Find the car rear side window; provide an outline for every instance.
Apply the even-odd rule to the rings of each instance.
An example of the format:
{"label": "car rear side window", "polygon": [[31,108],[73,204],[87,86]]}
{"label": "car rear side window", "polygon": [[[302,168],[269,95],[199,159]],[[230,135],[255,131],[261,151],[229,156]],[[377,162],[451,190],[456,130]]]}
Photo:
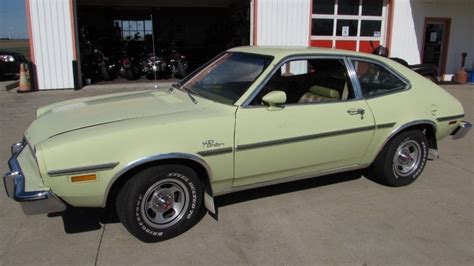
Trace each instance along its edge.
{"label": "car rear side window", "polygon": [[373,62],[364,61],[356,60],[352,60],[361,88],[364,97],[372,97],[385,94],[403,90],[407,88],[407,84],[384,66]]}

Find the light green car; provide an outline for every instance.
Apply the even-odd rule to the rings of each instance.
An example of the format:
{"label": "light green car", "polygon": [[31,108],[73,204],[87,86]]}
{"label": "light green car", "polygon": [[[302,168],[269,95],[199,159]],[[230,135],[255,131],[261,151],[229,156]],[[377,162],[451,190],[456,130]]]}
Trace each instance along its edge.
{"label": "light green car", "polygon": [[368,169],[371,175],[389,186],[403,186],[412,183],[421,173],[427,161],[438,157],[437,141],[451,135],[454,139],[463,137],[472,125],[461,120],[465,113],[460,103],[440,87],[390,59],[347,51],[305,48],[298,49],[243,47],[224,52],[172,87],[146,91],[124,93],[66,101],[39,108],[36,119],[25,133],[22,141],[12,146],[12,157],[9,162],[10,172],[3,177],[7,194],[22,205],[26,214],[64,211],[67,205],[77,207],[115,207],[122,223],[133,235],[145,242],[155,242],[173,237],[189,229],[206,209],[215,214],[214,196],[279,183],[358,169]]}

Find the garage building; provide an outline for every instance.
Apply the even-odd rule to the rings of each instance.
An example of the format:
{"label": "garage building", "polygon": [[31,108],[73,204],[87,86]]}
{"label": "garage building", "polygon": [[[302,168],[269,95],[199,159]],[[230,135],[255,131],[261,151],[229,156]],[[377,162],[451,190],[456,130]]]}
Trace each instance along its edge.
{"label": "garage building", "polygon": [[78,89],[83,86],[81,60],[85,52],[84,44],[92,35],[95,40],[102,40],[103,49],[112,49],[106,39],[119,38],[122,44],[130,41],[147,42],[153,37],[155,46],[167,46],[175,40],[183,53],[187,55],[192,64],[197,65],[209,59],[217,53],[230,47],[239,45],[323,47],[344,49],[371,53],[375,47],[381,45],[389,48],[390,56],[405,59],[409,64],[430,63],[438,66],[441,75],[445,73],[454,73],[461,67],[461,52],[468,52],[467,68],[473,67],[474,49],[473,19],[474,1],[470,0],[208,0],[201,1],[183,0],[165,0],[161,1],[145,0],[107,0],[103,1],[83,0],[26,0],[26,10],[32,62],[34,66],[37,90]]}

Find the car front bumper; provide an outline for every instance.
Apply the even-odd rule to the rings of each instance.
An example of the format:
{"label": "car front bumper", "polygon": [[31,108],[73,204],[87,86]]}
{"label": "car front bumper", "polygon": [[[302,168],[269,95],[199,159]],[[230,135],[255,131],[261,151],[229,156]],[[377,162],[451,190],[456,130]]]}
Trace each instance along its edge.
{"label": "car front bumper", "polygon": [[25,191],[25,182],[26,178],[21,168],[18,157],[25,147],[27,142],[23,141],[12,145],[11,150],[12,156],[9,160],[8,163],[10,171],[3,177],[6,194],[11,198],[20,203],[25,214],[31,215],[36,214],[60,212],[66,210],[66,205],[49,190],[43,190]]}
{"label": "car front bumper", "polygon": [[464,137],[470,131],[472,127],[472,124],[466,121],[462,121],[460,125],[454,130],[452,134],[451,134],[453,139],[460,139]]}

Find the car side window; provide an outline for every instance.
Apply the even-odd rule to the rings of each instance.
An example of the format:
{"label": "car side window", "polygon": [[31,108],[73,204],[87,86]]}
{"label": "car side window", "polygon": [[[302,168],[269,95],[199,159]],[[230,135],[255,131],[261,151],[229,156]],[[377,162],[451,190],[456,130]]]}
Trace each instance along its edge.
{"label": "car side window", "polygon": [[352,60],[361,88],[364,97],[371,97],[384,94],[402,90],[406,88],[407,84],[390,71],[385,67],[381,65],[371,62],[355,60]]}
{"label": "car side window", "polygon": [[265,105],[262,99],[265,95],[272,91],[284,91],[287,96],[287,100],[286,104],[305,104],[329,102],[337,102],[355,98],[354,90],[345,64],[343,59],[334,59],[323,58],[319,59],[295,60],[287,62],[277,70],[252,101],[251,105]]}

